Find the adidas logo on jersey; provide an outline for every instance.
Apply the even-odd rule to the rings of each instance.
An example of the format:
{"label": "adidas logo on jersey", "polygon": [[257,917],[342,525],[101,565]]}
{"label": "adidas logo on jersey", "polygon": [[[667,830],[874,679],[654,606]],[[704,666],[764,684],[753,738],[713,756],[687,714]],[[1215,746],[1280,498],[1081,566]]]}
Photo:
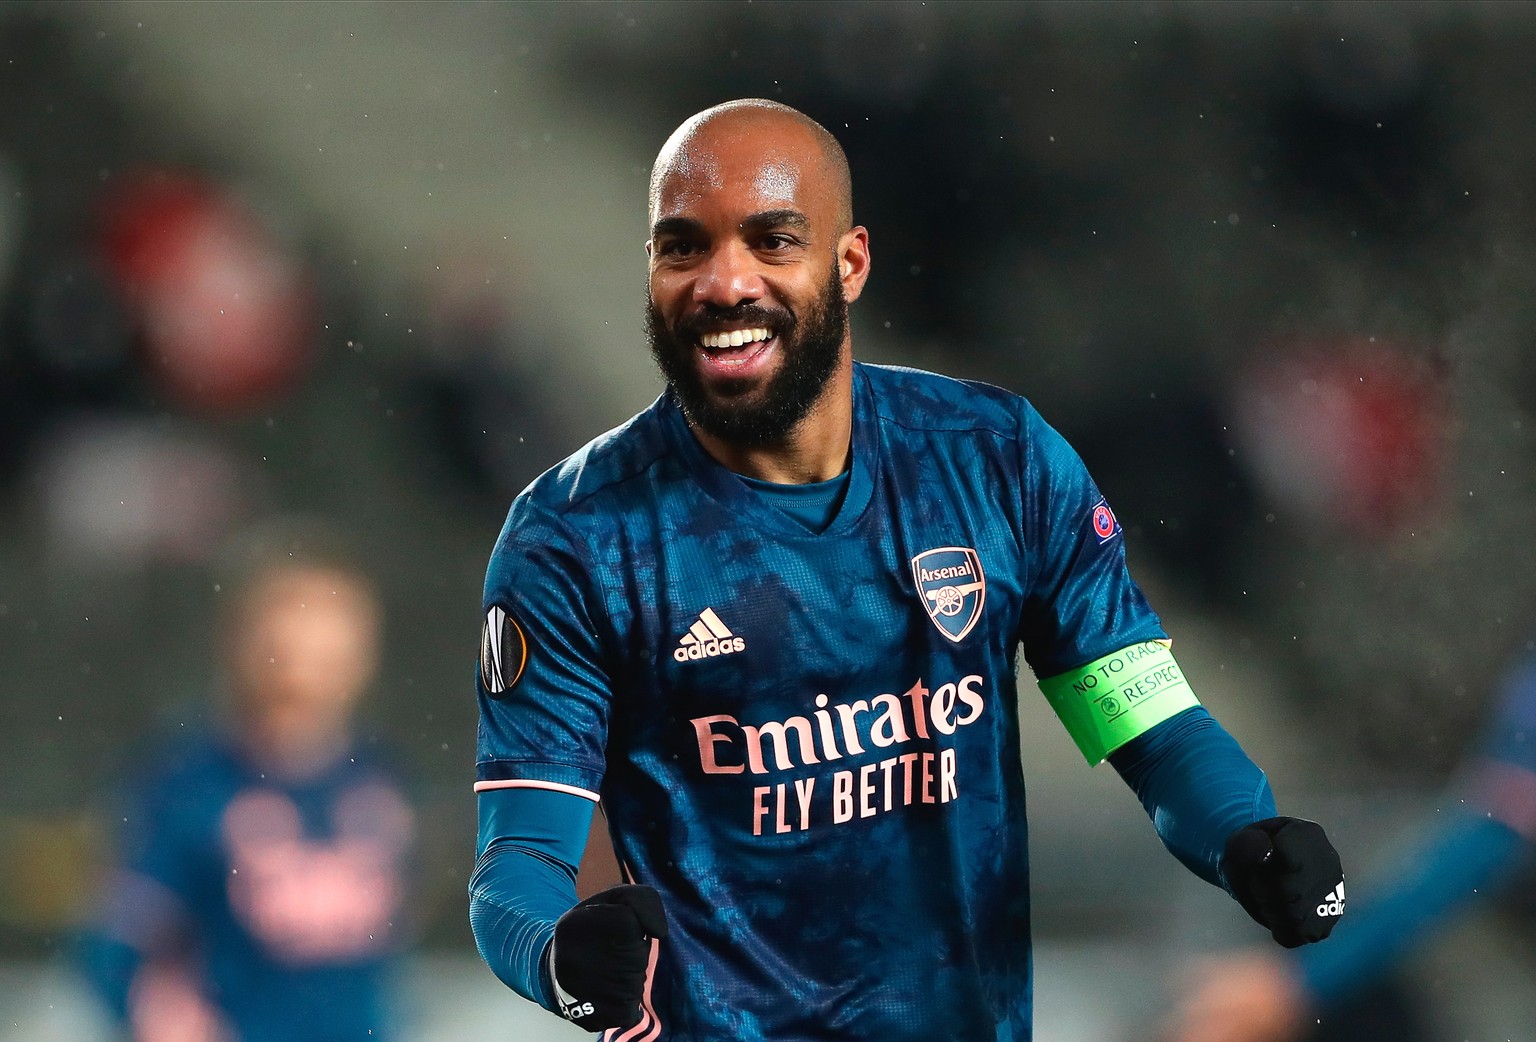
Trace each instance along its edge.
{"label": "adidas logo on jersey", "polygon": [[674,659],[680,662],[714,657],[739,652],[745,649],[744,639],[736,636],[725,625],[712,608],[705,608],[681,639],[673,654]]}
{"label": "adidas logo on jersey", "polygon": [[1345,892],[1343,880],[1334,888],[1316,908],[1316,914],[1321,917],[1337,917],[1343,915],[1345,908]]}

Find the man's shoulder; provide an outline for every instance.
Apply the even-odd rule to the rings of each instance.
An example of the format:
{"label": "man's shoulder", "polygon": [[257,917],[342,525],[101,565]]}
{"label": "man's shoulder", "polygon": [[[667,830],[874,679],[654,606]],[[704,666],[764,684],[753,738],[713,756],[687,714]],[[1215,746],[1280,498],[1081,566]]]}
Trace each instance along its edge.
{"label": "man's shoulder", "polygon": [[667,402],[661,397],[648,408],[622,424],[596,437],[534,480],[513,502],[513,514],[523,511],[566,517],[592,500],[621,494],[624,486],[644,474],[669,455],[662,414]]}
{"label": "man's shoulder", "polygon": [[140,800],[183,807],[207,803],[215,793],[226,791],[233,785],[238,766],[235,758],[216,730],[204,727],[173,730],[167,726],[141,738],[124,758],[111,788],[132,793]]}
{"label": "man's shoulder", "polygon": [[1004,438],[1023,438],[1034,410],[1023,396],[1000,387],[978,381],[962,379],[914,368],[860,363],[858,368],[868,379],[872,389],[877,413],[883,421],[910,429],[930,431],[989,431]]}

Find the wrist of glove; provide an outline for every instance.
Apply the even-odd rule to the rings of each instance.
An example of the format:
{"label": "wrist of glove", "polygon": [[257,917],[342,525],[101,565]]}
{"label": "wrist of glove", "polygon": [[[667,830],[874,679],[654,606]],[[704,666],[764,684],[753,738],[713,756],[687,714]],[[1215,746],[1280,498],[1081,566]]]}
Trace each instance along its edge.
{"label": "wrist of glove", "polygon": [[1220,865],[1221,876],[1232,895],[1255,921],[1269,930],[1274,940],[1286,949],[1326,939],[1344,912],[1345,903],[1343,875],[1339,856],[1319,824],[1308,820],[1283,816],[1260,820],[1229,835]]}
{"label": "wrist of glove", "polygon": [[642,885],[618,885],[578,903],[558,919],[547,959],[560,1014],[585,1030],[596,1032],[611,1028],[629,1028],[639,1022],[653,938],[665,938],[667,926],[660,895],[654,888]]}

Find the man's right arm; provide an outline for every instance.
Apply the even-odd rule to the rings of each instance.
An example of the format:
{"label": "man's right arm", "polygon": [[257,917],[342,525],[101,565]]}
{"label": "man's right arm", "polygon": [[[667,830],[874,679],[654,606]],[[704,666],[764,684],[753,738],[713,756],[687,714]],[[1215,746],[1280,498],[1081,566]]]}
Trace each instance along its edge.
{"label": "man's right arm", "polygon": [[547,963],[547,953],[558,919],[577,903],[575,881],[595,806],[589,799],[568,793],[536,788],[507,788],[482,792],[477,798],[479,825],[477,864],[469,885],[471,926],[481,955],[497,977],[518,993],[560,1014]]}
{"label": "man's right arm", "polygon": [[592,818],[593,802],[579,795],[535,787],[515,787],[483,791],[479,797],[480,852],[470,884],[470,919],[479,952],[496,975],[513,990],[588,1030],[631,1027],[640,1021],[655,939],[666,936],[666,923],[659,895],[651,886],[617,885],[578,903],[574,882]]}
{"label": "man's right arm", "polygon": [[608,722],[615,690],[610,670],[622,663],[601,576],[590,555],[595,540],[537,502],[532,489],[514,502],[487,569],[477,688],[480,722],[477,738],[476,773],[480,826],[477,865],[470,884],[472,930],[483,959],[509,988],[590,1031],[639,1023],[648,977],[667,925],[658,892],[649,886],[616,886],[577,903],[574,881],[607,765]]}
{"label": "man's right arm", "polygon": [[120,823],[98,898],[76,940],[74,952],[79,969],[114,1019],[127,1026],[141,1018],[137,1008],[143,999],[146,967],[174,968],[190,944],[195,928],[188,896],[197,890],[193,876],[202,837],[199,817],[187,811],[183,784],[178,778],[152,777],[130,786],[127,793],[112,801],[110,817]]}

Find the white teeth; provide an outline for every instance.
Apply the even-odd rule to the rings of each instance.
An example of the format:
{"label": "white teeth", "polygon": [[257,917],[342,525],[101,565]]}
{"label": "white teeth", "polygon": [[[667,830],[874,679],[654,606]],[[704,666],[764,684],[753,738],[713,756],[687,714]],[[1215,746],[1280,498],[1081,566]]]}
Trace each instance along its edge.
{"label": "white teeth", "polygon": [[746,344],[768,340],[772,333],[764,327],[717,333],[708,333],[701,335],[700,342],[705,348],[718,349],[740,347]]}

